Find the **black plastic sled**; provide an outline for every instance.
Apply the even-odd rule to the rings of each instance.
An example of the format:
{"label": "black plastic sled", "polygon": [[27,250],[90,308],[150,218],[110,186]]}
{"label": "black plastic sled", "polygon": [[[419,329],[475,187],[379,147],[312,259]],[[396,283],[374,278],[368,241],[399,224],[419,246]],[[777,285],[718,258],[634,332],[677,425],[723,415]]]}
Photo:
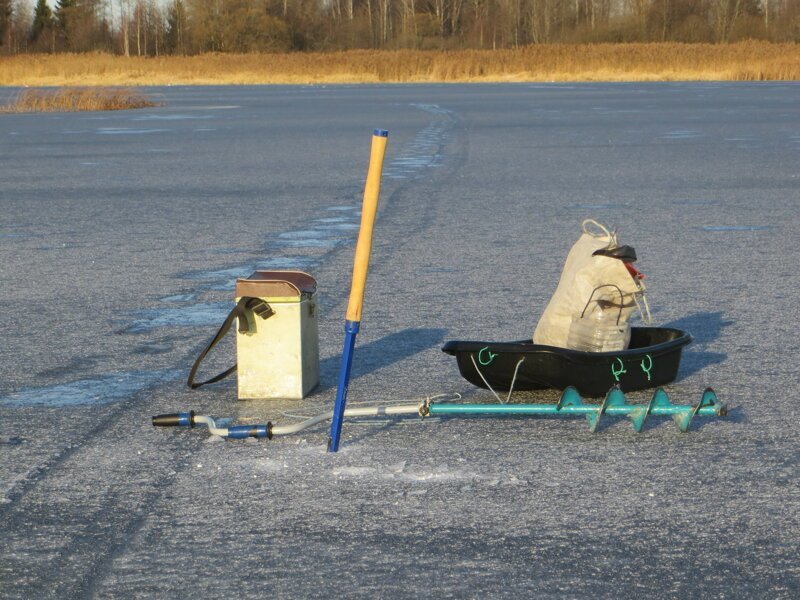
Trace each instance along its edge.
{"label": "black plastic sled", "polygon": [[625,392],[657,387],[672,382],[677,376],[682,348],[692,341],[692,336],[678,329],[651,327],[632,327],[629,349],[615,352],[586,352],[535,344],[530,341],[506,342],[447,341],[441,350],[455,356],[462,376],[475,386],[502,391],[514,390],[561,389],[574,385],[583,396],[594,397],[603,396],[616,384]]}

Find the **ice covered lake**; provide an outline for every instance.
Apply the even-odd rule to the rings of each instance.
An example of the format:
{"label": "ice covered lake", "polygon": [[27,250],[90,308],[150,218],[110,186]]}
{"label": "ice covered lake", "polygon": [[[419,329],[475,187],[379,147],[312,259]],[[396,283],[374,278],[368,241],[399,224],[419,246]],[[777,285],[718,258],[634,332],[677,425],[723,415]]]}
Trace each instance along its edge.
{"label": "ice covered lake", "polygon": [[[2,598],[202,598],[229,591],[249,597],[688,597],[797,598],[800,581],[800,485],[798,481],[798,295],[800,171],[800,84],[650,83],[273,87],[168,87],[149,90],[164,106],[134,112],[0,115],[0,592]],[[490,393],[471,387],[440,348],[447,339],[514,340],[528,337],[555,286],[565,257],[587,216],[612,226],[638,253],[656,323],[688,330],[695,340],[684,352],[678,380],[666,388],[674,401],[692,405],[710,385],[732,409],[727,419],[701,419],[684,435],[667,419],[653,419],[640,435],[623,419],[609,418],[595,435],[581,419],[384,419],[345,422],[341,452],[325,454],[326,426],[266,442],[224,442],[202,430],[155,430],[150,415],[189,409],[242,422],[290,422],[332,407],[370,135],[375,126],[391,131],[363,315],[348,403],[412,400],[439,393],[461,393],[467,401],[491,401]],[[319,280],[322,385],[304,402],[237,402],[233,380],[191,393],[184,385],[189,366],[231,307],[234,280],[257,268],[305,269]],[[217,350],[207,370],[229,366],[234,354],[230,343]],[[520,401],[555,401],[551,392],[522,395]],[[645,403],[651,394],[639,391],[630,398]]]}

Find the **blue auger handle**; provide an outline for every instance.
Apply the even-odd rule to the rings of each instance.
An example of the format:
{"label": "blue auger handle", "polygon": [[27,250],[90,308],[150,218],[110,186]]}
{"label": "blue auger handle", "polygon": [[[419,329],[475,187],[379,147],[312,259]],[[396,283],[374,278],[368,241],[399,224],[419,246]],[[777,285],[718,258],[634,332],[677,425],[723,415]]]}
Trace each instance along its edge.
{"label": "blue auger handle", "polygon": [[193,410],[189,412],[164,414],[155,416],[152,417],[152,426],[171,427],[175,426],[190,427],[194,427],[194,420],[195,414]]}
{"label": "blue auger handle", "polygon": [[240,426],[227,427],[227,437],[234,439],[244,439],[249,437],[260,438],[271,438],[270,425],[240,425]]}

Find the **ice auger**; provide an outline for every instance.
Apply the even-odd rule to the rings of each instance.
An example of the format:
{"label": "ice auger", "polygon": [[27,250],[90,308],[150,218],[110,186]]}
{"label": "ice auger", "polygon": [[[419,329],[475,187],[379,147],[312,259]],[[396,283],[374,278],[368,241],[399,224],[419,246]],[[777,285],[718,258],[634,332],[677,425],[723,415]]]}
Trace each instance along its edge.
{"label": "ice auger", "polygon": [[[713,389],[707,388],[703,393],[699,402],[694,405],[680,405],[672,404],[666,392],[660,388],[656,390],[648,404],[630,404],[621,389],[615,385],[607,394],[601,405],[584,403],[578,391],[573,387],[565,388],[557,404],[520,404],[512,403],[490,404],[477,404],[440,401],[426,399],[418,403],[400,403],[392,405],[351,408],[346,409],[344,416],[353,417],[378,416],[473,416],[477,415],[494,416],[586,416],[591,433],[597,431],[603,415],[616,416],[625,416],[631,419],[635,432],[641,432],[649,416],[671,416],[681,431],[686,432],[695,416],[718,417],[727,415],[727,405],[719,401]],[[324,413],[293,425],[275,426],[270,422],[265,425],[243,425],[228,427],[218,427],[212,417],[197,415],[193,411],[186,413],[179,413],[154,416],[151,423],[155,426],[175,426],[194,427],[198,424],[205,424],[212,434],[231,438],[242,438],[251,437],[272,439],[272,436],[293,434],[332,418],[332,412]]]}

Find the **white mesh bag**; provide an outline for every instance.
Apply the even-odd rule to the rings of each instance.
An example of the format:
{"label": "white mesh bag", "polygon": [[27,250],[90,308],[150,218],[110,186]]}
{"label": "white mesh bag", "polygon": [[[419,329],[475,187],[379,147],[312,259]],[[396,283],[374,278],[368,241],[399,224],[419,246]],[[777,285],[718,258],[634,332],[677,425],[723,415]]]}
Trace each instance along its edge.
{"label": "white mesh bag", "polygon": [[568,254],[557,288],[540,319],[533,334],[533,343],[566,348],[571,322],[576,315],[581,315],[590,300],[599,302],[618,311],[621,304],[620,323],[627,323],[638,306],[644,322],[649,323],[650,317],[645,295],[645,286],[628,268],[622,259],[595,253],[603,250],[611,254],[620,247],[615,233],[611,233],[606,227],[591,219],[582,222],[583,233]]}

